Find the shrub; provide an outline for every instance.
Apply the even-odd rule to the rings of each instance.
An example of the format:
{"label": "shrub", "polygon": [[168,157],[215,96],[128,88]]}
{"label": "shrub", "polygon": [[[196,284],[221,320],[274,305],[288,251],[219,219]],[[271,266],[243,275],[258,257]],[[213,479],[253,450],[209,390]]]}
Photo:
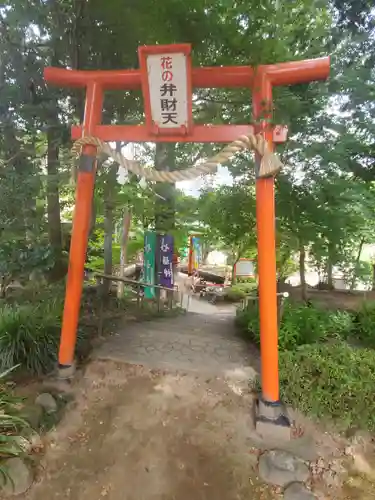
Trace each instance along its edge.
{"label": "shrub", "polygon": [[233,285],[233,286],[229,288],[226,292],[225,299],[231,302],[238,302],[245,298],[246,296],[246,292],[238,285]]}
{"label": "shrub", "polygon": [[352,348],[344,342],[332,344],[317,344],[300,346],[295,351],[285,351],[280,353],[280,375],[281,397],[287,403],[305,413],[309,413],[316,417],[326,417],[335,421],[344,428],[350,426],[357,426],[371,431],[375,431],[375,399],[373,395],[375,384],[375,351],[364,348]]}
{"label": "shrub", "polygon": [[21,438],[23,434],[29,434],[29,424],[20,417],[22,400],[14,395],[4,383],[4,379],[8,374],[10,370],[9,370],[0,374],[0,473],[3,477],[3,479],[7,480],[7,470],[3,466],[1,461],[9,457],[17,456],[23,454],[22,442]]}
{"label": "shrub", "polygon": [[258,345],[260,344],[260,339],[259,316],[258,301],[248,304],[248,308],[244,310],[238,310],[236,320],[237,325],[241,328],[245,336]]}
{"label": "shrub", "polygon": [[375,348],[375,304],[371,304],[365,303],[361,309],[357,314],[355,318],[355,324],[353,334],[354,337],[362,342],[369,347]]}
{"label": "shrub", "polygon": [[248,280],[250,281],[239,282],[231,286],[227,291],[226,296],[227,300],[234,302],[238,302],[245,298],[248,294],[249,295],[256,292],[257,286],[255,280]]}
{"label": "shrub", "polygon": [[61,311],[56,309],[55,304],[49,305],[4,306],[0,312],[0,370],[4,370],[16,365],[20,365],[21,369],[25,369],[29,372],[39,374],[51,370],[56,360],[56,354],[58,346],[58,333],[60,329],[61,320],[60,322]]}
{"label": "shrub", "polygon": [[350,314],[344,311],[331,311],[307,305],[297,305],[289,302],[285,304],[284,310],[280,327],[280,348],[284,350],[292,349],[299,345],[307,344],[327,340],[331,338],[346,338],[350,333],[352,329],[352,318]]}
{"label": "shrub", "polygon": [[236,280],[236,284],[249,285],[254,288],[258,287],[257,286],[257,282],[256,278],[252,277],[237,277]]}
{"label": "shrub", "polygon": [[[284,350],[293,349],[297,346],[316,342],[333,338],[347,338],[352,330],[353,326],[353,321],[351,315],[344,311],[329,311],[303,304],[298,304],[287,302],[284,305],[283,313],[279,329],[279,346],[280,350]],[[258,303],[251,304],[248,310],[239,312],[237,320],[238,324],[247,331],[247,336],[258,345],[260,342],[259,319]]]}
{"label": "shrub", "polygon": [[[49,372],[53,369],[57,361],[57,354],[60,336],[62,308],[60,301],[51,301],[42,303],[20,306],[16,304],[0,308],[0,371],[8,369],[18,364],[21,370],[25,370],[31,374],[40,374]],[[79,350],[85,341],[83,333],[79,332],[77,346]]]}

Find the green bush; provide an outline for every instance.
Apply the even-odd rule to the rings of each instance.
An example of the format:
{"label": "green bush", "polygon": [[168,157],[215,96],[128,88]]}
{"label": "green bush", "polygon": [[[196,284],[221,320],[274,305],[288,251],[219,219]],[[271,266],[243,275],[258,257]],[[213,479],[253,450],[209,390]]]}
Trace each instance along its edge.
{"label": "green bush", "polygon": [[23,452],[20,439],[24,434],[29,435],[29,424],[20,417],[21,413],[22,399],[15,396],[4,382],[4,378],[9,374],[9,370],[0,374],[0,473],[6,481],[7,479],[7,470],[3,466],[2,461],[7,458],[21,455]]}
{"label": "green bush", "polygon": [[[303,412],[318,417],[329,418],[344,428],[355,426],[375,432],[375,401],[373,394],[375,383],[375,351],[364,347],[353,347],[344,341],[354,336],[369,346],[375,347],[375,307],[366,306],[356,316],[344,311],[330,311],[307,305],[288,302],[285,306],[279,330],[280,365],[280,384],[282,400]],[[238,323],[245,331],[247,336],[254,342],[260,344],[258,303],[253,303],[248,310],[239,312],[237,318]]]}
{"label": "green bush", "polygon": [[236,285],[235,285],[231,287],[226,291],[225,299],[231,302],[239,302],[246,297],[246,293],[240,286]]}
{"label": "green bush", "polygon": [[247,295],[256,294],[257,284],[254,279],[246,281],[238,282],[230,287],[226,293],[226,299],[233,302],[238,302],[244,299]]}
{"label": "green bush", "polygon": [[286,302],[280,327],[280,349],[285,350],[293,349],[297,346],[335,338],[347,338],[351,331],[353,326],[353,321],[350,313],[343,311],[331,311],[306,305],[297,305]]}
{"label": "green bush", "polygon": [[236,322],[243,332],[245,336],[258,345],[260,344],[260,339],[259,316],[258,302],[259,301],[248,303],[248,308],[244,310],[237,310]]}
{"label": "green bush", "polygon": [[371,431],[375,431],[375,400],[374,396],[375,378],[375,353],[372,349],[360,348],[354,348],[343,342],[332,344],[317,344],[301,346],[292,351],[280,352],[280,376],[281,396],[284,401],[303,412],[320,418],[325,417],[333,420],[343,428],[354,426]]}
{"label": "green bush", "polygon": [[238,284],[245,285],[249,285],[254,288],[258,287],[257,286],[257,282],[256,278],[252,277],[237,277],[235,283]]}
{"label": "green bush", "polygon": [[[7,305],[0,309],[0,371],[6,370],[18,364],[20,369],[32,374],[48,373],[56,366],[61,326],[62,306],[60,301],[50,301],[37,304],[29,304],[22,306],[15,304],[11,306]],[[77,347],[78,351],[85,341],[83,334],[79,331]]]}
{"label": "green bush", "polygon": [[[287,302],[284,305],[283,313],[279,329],[279,346],[280,350],[286,350],[293,349],[297,346],[327,340],[330,338],[347,338],[352,330],[353,326],[353,320],[351,315],[344,311],[330,311],[303,304],[298,304]],[[237,321],[240,327],[244,328],[248,337],[258,345],[260,344],[259,316],[258,305],[255,303],[250,305],[249,309],[238,313]]]}
{"label": "green bush", "polygon": [[33,305],[19,306],[4,306],[0,311],[0,370],[5,370],[15,365],[20,365],[20,368],[32,373],[38,374],[46,372],[52,369],[56,360],[56,354],[58,346],[58,335],[61,323],[60,319],[61,311],[57,311],[53,305],[49,306],[31,306]]}
{"label": "green bush", "polygon": [[362,342],[369,347],[375,348],[375,304],[371,304],[365,303],[361,310],[357,313],[355,317],[355,321],[353,333],[353,337]]}

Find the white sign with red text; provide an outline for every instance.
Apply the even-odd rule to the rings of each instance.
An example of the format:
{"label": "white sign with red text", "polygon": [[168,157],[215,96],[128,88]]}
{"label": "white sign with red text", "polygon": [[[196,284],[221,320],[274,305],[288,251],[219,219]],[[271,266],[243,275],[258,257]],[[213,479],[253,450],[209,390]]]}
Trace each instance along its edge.
{"label": "white sign with red text", "polygon": [[151,117],[155,125],[161,129],[166,128],[172,129],[184,126],[188,127],[188,115],[189,117],[188,102],[187,71],[187,56],[182,53],[166,53],[168,54],[147,55],[147,65],[150,99]]}

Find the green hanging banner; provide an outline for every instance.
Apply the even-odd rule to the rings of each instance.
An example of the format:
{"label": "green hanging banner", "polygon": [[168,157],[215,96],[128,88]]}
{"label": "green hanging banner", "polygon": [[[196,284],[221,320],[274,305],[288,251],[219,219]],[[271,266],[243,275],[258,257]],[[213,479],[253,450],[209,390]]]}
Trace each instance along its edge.
{"label": "green hanging banner", "polygon": [[[146,231],[144,239],[144,260],[143,281],[148,284],[155,285],[155,262],[156,240],[156,232]],[[150,299],[155,298],[155,290],[154,286],[145,287],[145,298]]]}

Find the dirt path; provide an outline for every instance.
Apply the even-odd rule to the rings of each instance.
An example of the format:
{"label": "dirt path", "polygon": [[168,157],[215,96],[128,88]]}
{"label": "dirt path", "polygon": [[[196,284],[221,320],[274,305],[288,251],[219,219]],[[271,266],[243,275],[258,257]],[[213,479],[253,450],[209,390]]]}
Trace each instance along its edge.
{"label": "dirt path", "polygon": [[41,465],[40,480],[24,498],[28,500],[68,499],[73,500],[98,500],[104,498],[110,500],[263,500],[280,498],[275,491],[259,482],[255,473],[256,457],[248,440],[248,434],[252,424],[250,413],[252,398],[251,394],[237,395],[246,390],[247,382],[241,375],[228,381],[215,377],[207,378],[192,373],[186,374],[169,373],[108,361],[95,361],[88,368],[84,376],[75,386],[76,401],[54,433],[50,435],[46,454]]}
{"label": "dirt path", "polygon": [[[83,374],[76,379],[73,386],[74,399],[56,430],[47,436],[44,456],[38,470],[36,483],[22,500],[229,500],[271,500],[284,497],[280,490],[265,485],[256,477],[259,450],[278,448],[277,443],[262,441],[255,433],[253,415],[254,401],[249,389],[249,380],[257,373],[258,358],[235,334],[233,323],[233,310],[216,308],[216,316],[211,315],[210,306],[200,302],[192,302],[196,312],[184,316],[123,326],[100,347]],[[346,445],[334,436],[319,432],[312,424],[297,416],[296,431],[302,425],[306,432],[301,436],[281,445],[283,449],[319,467],[311,478],[319,489],[336,477],[336,466]],[[342,498],[334,489],[331,495],[322,495],[316,498],[327,500]],[[359,495],[364,500],[375,498],[371,496]],[[345,498],[358,498],[354,493]]]}
{"label": "dirt path", "polygon": [[171,369],[200,373],[223,375],[231,371],[239,369],[247,369],[250,378],[255,376],[256,372],[259,368],[258,354],[251,350],[248,344],[236,335],[234,324],[235,308],[229,305],[217,307],[191,297],[189,313],[173,318],[163,318],[147,322],[127,324],[118,327],[117,332],[102,345],[94,354],[97,359],[145,365],[152,368]]}

